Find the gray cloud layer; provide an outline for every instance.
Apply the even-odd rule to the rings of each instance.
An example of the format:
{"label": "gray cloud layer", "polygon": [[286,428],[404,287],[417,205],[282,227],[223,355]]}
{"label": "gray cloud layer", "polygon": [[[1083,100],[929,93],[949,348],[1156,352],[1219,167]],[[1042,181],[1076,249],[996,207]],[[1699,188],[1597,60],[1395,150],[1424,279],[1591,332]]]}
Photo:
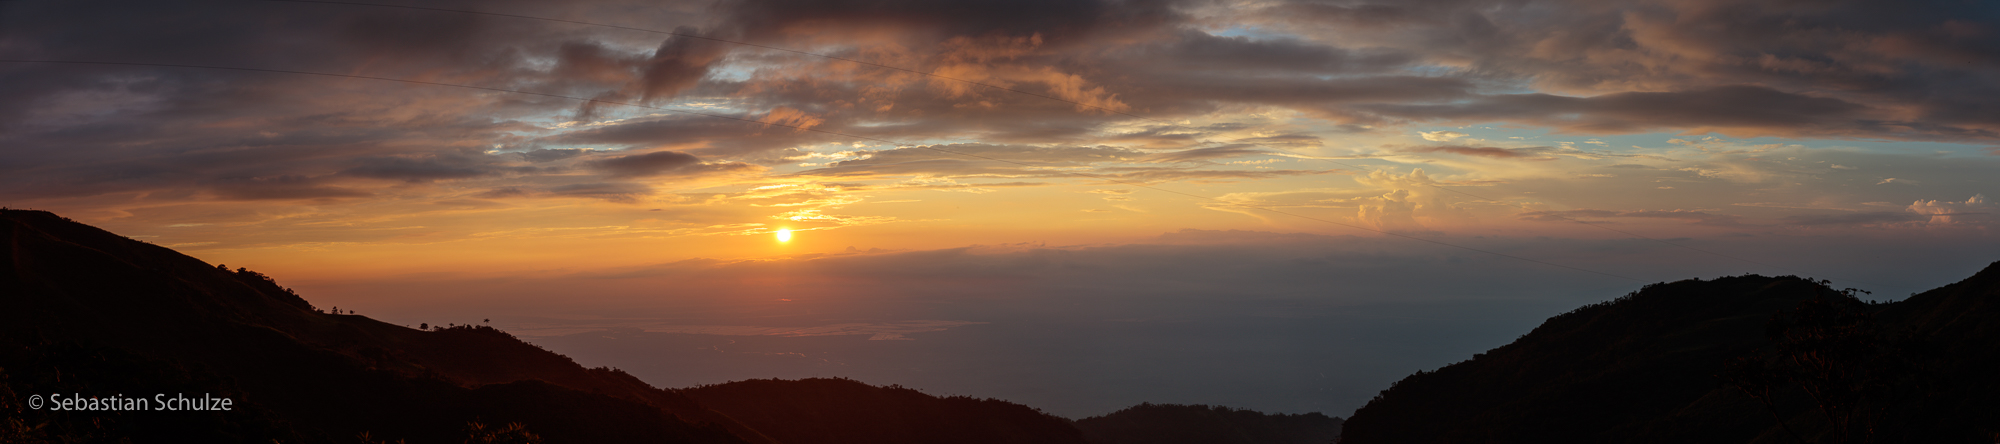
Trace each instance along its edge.
{"label": "gray cloud layer", "polygon": [[[424,6],[513,12],[630,25],[814,51],[969,79],[1164,120],[1244,104],[1295,109],[1359,132],[1400,123],[1513,122],[1581,132],[1720,131],[1728,134],[1987,141],[2000,130],[2000,56],[2000,12],[1983,4],[1940,1],[1888,5],[1872,2],[1742,4],[1696,0],[1327,2],[1311,0],[1251,4],[1138,1],[843,2],[782,0],[638,5],[611,0],[557,5],[532,2],[427,2]],[[526,122],[558,115],[585,123],[631,110],[543,97],[487,93],[375,81],[178,68],[0,63],[0,142],[16,148],[0,159],[9,199],[206,189],[228,198],[364,196],[354,179],[423,183],[578,171],[561,162],[577,147],[680,151],[708,163],[731,160],[766,162],[776,151],[838,137],[691,116],[633,119],[575,131],[551,131]],[[229,66],[355,74],[506,88],[618,101],[720,100],[735,108],[718,113],[759,121],[783,108],[819,129],[897,140],[974,138],[993,143],[1087,143],[1124,115],[906,73],[710,41],[511,18],[389,8],[276,3],[8,2],[0,7],[0,52],[5,58],[89,60]],[[584,170],[615,178],[660,174],[615,166],[629,160],[590,160]],[[1203,31],[1220,26],[1251,27],[1290,35],[1222,36]],[[1131,134],[1125,138],[1188,146],[1190,136]],[[273,184],[271,192],[240,193],[243,184]],[[1188,152],[1161,159],[1206,159],[1208,152]]]}

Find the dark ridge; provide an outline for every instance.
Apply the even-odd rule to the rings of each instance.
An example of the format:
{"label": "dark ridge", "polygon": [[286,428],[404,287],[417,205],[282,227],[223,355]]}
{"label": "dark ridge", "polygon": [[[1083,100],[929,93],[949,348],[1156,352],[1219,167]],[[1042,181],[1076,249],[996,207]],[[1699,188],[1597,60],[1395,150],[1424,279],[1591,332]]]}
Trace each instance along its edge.
{"label": "dark ridge", "polygon": [[1746,276],[1655,284],[1613,301],[1586,306],[1552,318],[1514,342],[1431,372],[1420,371],[1392,385],[1346,421],[1342,444],[1498,442],[1572,443],[1789,442],[1882,442],[1886,443],[1995,442],[2000,424],[2000,384],[1992,377],[2000,368],[2000,263],[1971,278],[1894,303],[1865,302],[1863,292],[1834,290],[1820,282],[1794,277]]}
{"label": "dark ridge", "polygon": [[[0,237],[7,249],[0,257],[0,371],[7,389],[0,392],[0,442],[61,441],[93,437],[143,439],[148,436],[210,436],[210,442],[360,442],[362,433],[377,441],[460,442],[468,438],[467,424],[477,422],[498,430],[516,422],[548,443],[654,442],[726,443],[769,440],[675,392],[653,388],[621,371],[583,368],[566,358],[487,327],[470,327],[424,331],[383,323],[363,316],[326,314],[264,275],[244,269],[231,270],[40,211],[0,210]],[[181,391],[231,397],[237,409],[203,421],[181,421],[186,412],[55,412],[23,408],[26,397],[59,393],[95,396],[170,393]],[[160,421],[190,424],[179,428],[156,427]]]}
{"label": "dark ridge", "polygon": [[1315,412],[1303,414],[1268,414],[1246,409],[1235,409],[1221,406],[1142,403],[1110,414],[1077,420],[1076,424],[1091,444],[1324,444],[1340,436],[1342,419]]}
{"label": "dark ridge", "polygon": [[987,444],[1014,443],[1084,443],[1083,435],[1066,420],[1026,406],[993,399],[980,399],[962,396],[936,397],[899,386],[877,387],[846,379],[815,378],[800,380],[755,379],[686,389],[685,394],[787,444],[911,444],[936,443]]}
{"label": "dark ridge", "polygon": [[[356,442],[739,443],[869,442],[1081,443],[1081,433],[1063,420],[1017,404],[959,397],[939,398],[898,387],[879,388],[843,380],[755,381],[682,390],[661,390],[613,368],[584,368],[570,359],[486,326],[411,329],[348,313],[317,309],[273,278],[250,270],[209,264],[175,251],[126,238],[41,211],[0,210],[0,236],[7,248],[0,258],[0,413],[0,443],[76,441],[352,443]],[[160,392],[221,395],[235,402],[231,412],[56,412],[28,408],[29,397],[69,392],[89,396],[147,396]],[[755,428],[731,416],[756,419]],[[728,411],[706,407],[695,395]]]}

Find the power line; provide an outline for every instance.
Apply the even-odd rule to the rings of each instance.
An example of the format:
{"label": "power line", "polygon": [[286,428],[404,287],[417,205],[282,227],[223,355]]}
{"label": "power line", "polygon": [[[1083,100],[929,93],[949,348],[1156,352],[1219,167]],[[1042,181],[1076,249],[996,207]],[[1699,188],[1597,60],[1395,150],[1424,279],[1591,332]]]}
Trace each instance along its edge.
{"label": "power line", "polygon": [[[1111,108],[982,82],[832,55],[679,32],[526,15],[404,5],[324,0],[256,0],[268,2],[307,3],[377,7],[482,15],[554,22],[625,30],[696,39],[739,45],[847,62],[947,80],[1061,102],[1123,116],[1185,129],[1187,127],[1170,121],[1138,115]],[[1548,216],[1625,235],[1741,262],[1809,275],[1813,273],[1698,248],[1570,218],[1559,214],[1544,213]],[[1301,158],[1328,162],[1360,171],[1369,169],[1327,158],[1314,156],[1262,144],[1252,144],[1261,148],[1288,154]],[[1486,201],[1499,201],[1434,184],[1424,184],[1430,187]],[[1856,283],[1893,288],[1897,287],[1850,279],[1844,279]],[[1514,205],[1525,210],[1535,211],[1523,205]]]}
{"label": "power line", "polygon": [[[1032,168],[1034,164],[938,148],[933,146],[905,144],[891,140],[851,134],[777,122],[769,122],[732,116],[691,111],[640,104],[490,87],[373,76],[276,69],[184,64],[64,60],[36,60],[0,59],[0,63],[37,63],[206,69],[360,79],[457,88],[537,96],[649,109],[780,127],[902,146],[910,146],[965,157],[1005,163]],[[1275,209],[1267,206],[1242,203],[1152,186],[1105,176],[1078,172],[1058,170],[1054,172],[1221,203],[1227,205],[1252,209],[1419,241],[1559,268],[1640,282],[1646,280],[1513,255],[1329,220]]]}

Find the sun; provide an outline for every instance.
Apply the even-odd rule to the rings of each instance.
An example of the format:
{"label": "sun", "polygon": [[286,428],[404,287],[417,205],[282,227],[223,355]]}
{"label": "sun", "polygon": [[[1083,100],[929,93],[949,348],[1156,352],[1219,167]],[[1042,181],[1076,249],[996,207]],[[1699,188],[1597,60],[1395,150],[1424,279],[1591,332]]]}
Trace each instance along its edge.
{"label": "sun", "polygon": [[792,231],[788,229],[780,229],[776,231],[775,235],[778,242],[789,242],[792,237]]}

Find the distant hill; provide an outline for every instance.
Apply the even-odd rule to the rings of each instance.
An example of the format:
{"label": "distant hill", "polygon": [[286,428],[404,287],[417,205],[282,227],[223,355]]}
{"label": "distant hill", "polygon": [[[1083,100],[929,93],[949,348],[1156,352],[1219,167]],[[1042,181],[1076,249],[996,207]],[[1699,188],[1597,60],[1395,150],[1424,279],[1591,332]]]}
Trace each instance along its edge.
{"label": "distant hill", "polygon": [[[526,430],[505,433],[519,439],[531,434],[549,443],[659,442],[714,443],[768,442],[754,432],[675,392],[653,388],[620,371],[584,368],[563,357],[489,328],[465,327],[425,331],[387,324],[363,316],[327,314],[260,273],[218,267],[163,247],[136,241],[41,211],[0,210],[0,350],[0,418],[0,442],[55,442],[88,437],[125,438],[138,442],[360,442],[364,433],[374,441],[457,442],[521,423]],[[230,397],[236,409],[229,412],[57,412],[28,408],[28,397],[53,395],[148,397],[163,392]]]}
{"label": "distant hill", "polygon": [[1217,406],[1144,403],[1109,414],[1077,420],[1076,425],[1091,444],[1324,444],[1339,436],[1343,420],[1338,417],[1329,417],[1316,412],[1303,414],[1267,414],[1254,411]]}
{"label": "distant hill", "polygon": [[711,408],[715,409],[788,444],[1050,443],[1084,443],[1081,433],[1066,420],[1023,405],[992,399],[980,399],[960,396],[936,397],[898,386],[876,387],[846,379],[814,378],[799,380],[748,380],[686,389],[683,393]]}
{"label": "distant hill", "polygon": [[2000,319],[2000,266],[1999,262],[1967,280],[1892,303],[1871,303],[1811,280],[1792,277],[1745,276],[1650,285],[1628,296],[1556,316],[1512,343],[1431,372],[1419,372],[1395,383],[1347,420],[1341,443],[1682,443],[1687,442],[1788,443],[1881,442],[1885,443],[2000,442]]}

